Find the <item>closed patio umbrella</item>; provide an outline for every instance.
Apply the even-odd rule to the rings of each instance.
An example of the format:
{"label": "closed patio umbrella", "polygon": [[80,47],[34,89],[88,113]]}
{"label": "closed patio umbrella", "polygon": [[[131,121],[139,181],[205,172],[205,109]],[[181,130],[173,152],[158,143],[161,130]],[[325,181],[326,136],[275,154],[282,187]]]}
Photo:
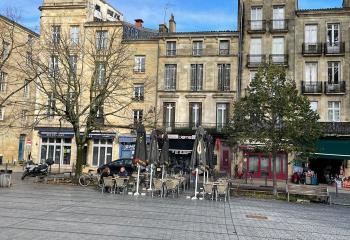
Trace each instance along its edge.
{"label": "closed patio umbrella", "polygon": [[162,180],[164,177],[164,165],[167,165],[169,162],[169,141],[167,133],[165,132],[163,136],[163,144],[160,156],[160,160],[159,162],[161,166],[162,164]]}
{"label": "closed patio umbrella", "polygon": [[[213,143],[213,139],[211,135],[210,134],[206,134],[205,140],[206,146],[206,158],[207,164],[210,170],[214,169],[213,157],[214,153]],[[208,181],[209,174],[209,170],[207,173],[207,179]]]}
{"label": "closed patio umbrella", "polygon": [[150,181],[150,186],[149,190],[152,190],[153,169],[154,162],[155,163],[157,163],[159,159],[159,152],[158,139],[156,130],[153,130],[151,134],[150,145],[149,159],[148,160],[151,168]]}
{"label": "closed patio umbrella", "polygon": [[194,168],[196,172],[195,189],[195,194],[193,198],[191,199],[197,199],[197,195],[198,175],[198,168],[202,166],[205,170],[206,160],[206,145],[204,139],[206,133],[205,133],[204,129],[200,126],[197,130],[194,144],[191,157],[191,165],[193,170]]}
{"label": "closed patio umbrella", "polygon": [[138,124],[137,127],[137,134],[135,150],[133,161],[136,165],[137,164],[138,169],[137,182],[136,191],[135,195],[139,195],[140,172],[140,166],[142,165],[146,165],[147,156],[146,139],[146,135],[145,128],[143,124]]}

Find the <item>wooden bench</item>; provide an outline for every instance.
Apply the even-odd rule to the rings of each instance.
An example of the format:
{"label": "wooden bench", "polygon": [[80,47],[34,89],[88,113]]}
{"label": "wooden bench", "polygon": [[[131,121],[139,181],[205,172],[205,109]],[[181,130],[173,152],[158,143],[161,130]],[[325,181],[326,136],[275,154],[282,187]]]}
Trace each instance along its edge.
{"label": "wooden bench", "polygon": [[331,203],[331,199],[327,186],[315,185],[303,185],[291,184],[287,184],[286,186],[286,190],[288,202],[290,201],[289,195],[291,194],[296,195],[311,196],[322,197],[326,197],[330,205]]}

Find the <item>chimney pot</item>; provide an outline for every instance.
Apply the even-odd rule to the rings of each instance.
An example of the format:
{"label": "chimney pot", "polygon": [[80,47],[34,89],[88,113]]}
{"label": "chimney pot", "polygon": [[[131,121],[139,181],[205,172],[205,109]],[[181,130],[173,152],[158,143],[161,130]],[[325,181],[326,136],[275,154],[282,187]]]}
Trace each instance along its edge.
{"label": "chimney pot", "polygon": [[176,32],[176,23],[174,17],[174,16],[172,13],[171,16],[169,20],[169,32],[173,32],[172,33]]}
{"label": "chimney pot", "polygon": [[139,28],[142,28],[143,26],[144,21],[141,19],[135,19],[135,26]]}

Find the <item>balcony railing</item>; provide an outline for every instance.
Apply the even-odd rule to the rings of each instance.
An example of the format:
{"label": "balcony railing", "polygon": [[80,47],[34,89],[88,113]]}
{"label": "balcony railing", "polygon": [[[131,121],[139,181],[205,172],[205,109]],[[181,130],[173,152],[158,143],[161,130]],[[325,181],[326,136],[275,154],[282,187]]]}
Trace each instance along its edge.
{"label": "balcony railing", "polygon": [[222,56],[229,55],[230,54],[230,50],[228,49],[219,49],[219,55]]}
{"label": "balcony railing", "polygon": [[344,94],[346,91],[346,85],[345,81],[341,81],[338,83],[332,83],[324,82],[325,95],[326,94]]}
{"label": "balcony railing", "polygon": [[247,28],[248,33],[262,33],[266,32],[266,21],[264,20],[251,20],[249,21],[248,22],[248,30]]}
{"label": "balcony railing", "polygon": [[282,19],[278,20],[271,20],[270,23],[270,27],[269,25],[270,32],[287,32],[288,30],[288,20],[286,19]]}
{"label": "balcony railing", "polygon": [[303,43],[302,48],[302,53],[304,56],[307,55],[322,55],[322,43]]}
{"label": "balcony railing", "polygon": [[302,93],[307,94],[322,94],[322,82],[308,82],[302,81]]}
{"label": "balcony railing", "polygon": [[325,43],[324,46],[325,55],[343,55],[345,52],[345,42],[338,42],[336,43]]}
{"label": "balcony railing", "polygon": [[194,134],[194,133],[200,125],[201,126],[208,132],[214,133],[218,133],[222,132],[226,125],[225,123],[202,123],[198,125],[193,124],[195,123],[185,122],[178,122],[176,123],[163,123],[163,127],[165,128],[167,132],[174,133],[189,133]]}
{"label": "balcony railing", "polygon": [[270,55],[270,63],[274,64],[287,66],[288,64],[288,55],[286,54],[274,54]]}
{"label": "balcony railing", "polygon": [[167,50],[166,55],[169,56],[176,56],[176,50]]}
{"label": "balcony railing", "polygon": [[321,122],[322,126],[323,126],[325,135],[350,135],[350,122]]}
{"label": "balcony railing", "polygon": [[202,56],[203,54],[203,49],[201,48],[194,48],[196,49],[192,49],[192,55],[195,56]]}
{"label": "balcony railing", "polygon": [[190,48],[184,49],[169,50],[165,50],[161,53],[160,57],[188,57],[213,56],[230,57],[234,54],[232,49],[220,49],[218,45],[217,48],[213,47],[209,47],[200,49],[194,49]]}
{"label": "balcony railing", "polygon": [[262,64],[266,63],[266,55],[247,55],[247,66],[250,67],[258,67]]}

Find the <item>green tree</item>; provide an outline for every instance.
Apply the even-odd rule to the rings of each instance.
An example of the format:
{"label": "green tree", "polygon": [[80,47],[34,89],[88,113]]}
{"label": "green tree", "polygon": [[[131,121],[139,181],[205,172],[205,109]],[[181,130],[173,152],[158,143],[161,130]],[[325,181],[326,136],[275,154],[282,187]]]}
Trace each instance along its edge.
{"label": "green tree", "polygon": [[296,152],[309,153],[313,151],[317,139],[321,136],[323,131],[321,125],[318,121],[320,116],[311,109],[309,100],[304,96],[299,94],[294,81],[286,76],[285,68],[275,65],[269,64],[261,67],[247,89],[246,96],[239,99],[234,105],[234,109],[232,118],[226,130],[230,140],[234,142],[254,143],[260,145],[259,150],[272,155],[273,189],[275,195],[277,195],[276,158],[278,152],[285,152],[289,153]]}

